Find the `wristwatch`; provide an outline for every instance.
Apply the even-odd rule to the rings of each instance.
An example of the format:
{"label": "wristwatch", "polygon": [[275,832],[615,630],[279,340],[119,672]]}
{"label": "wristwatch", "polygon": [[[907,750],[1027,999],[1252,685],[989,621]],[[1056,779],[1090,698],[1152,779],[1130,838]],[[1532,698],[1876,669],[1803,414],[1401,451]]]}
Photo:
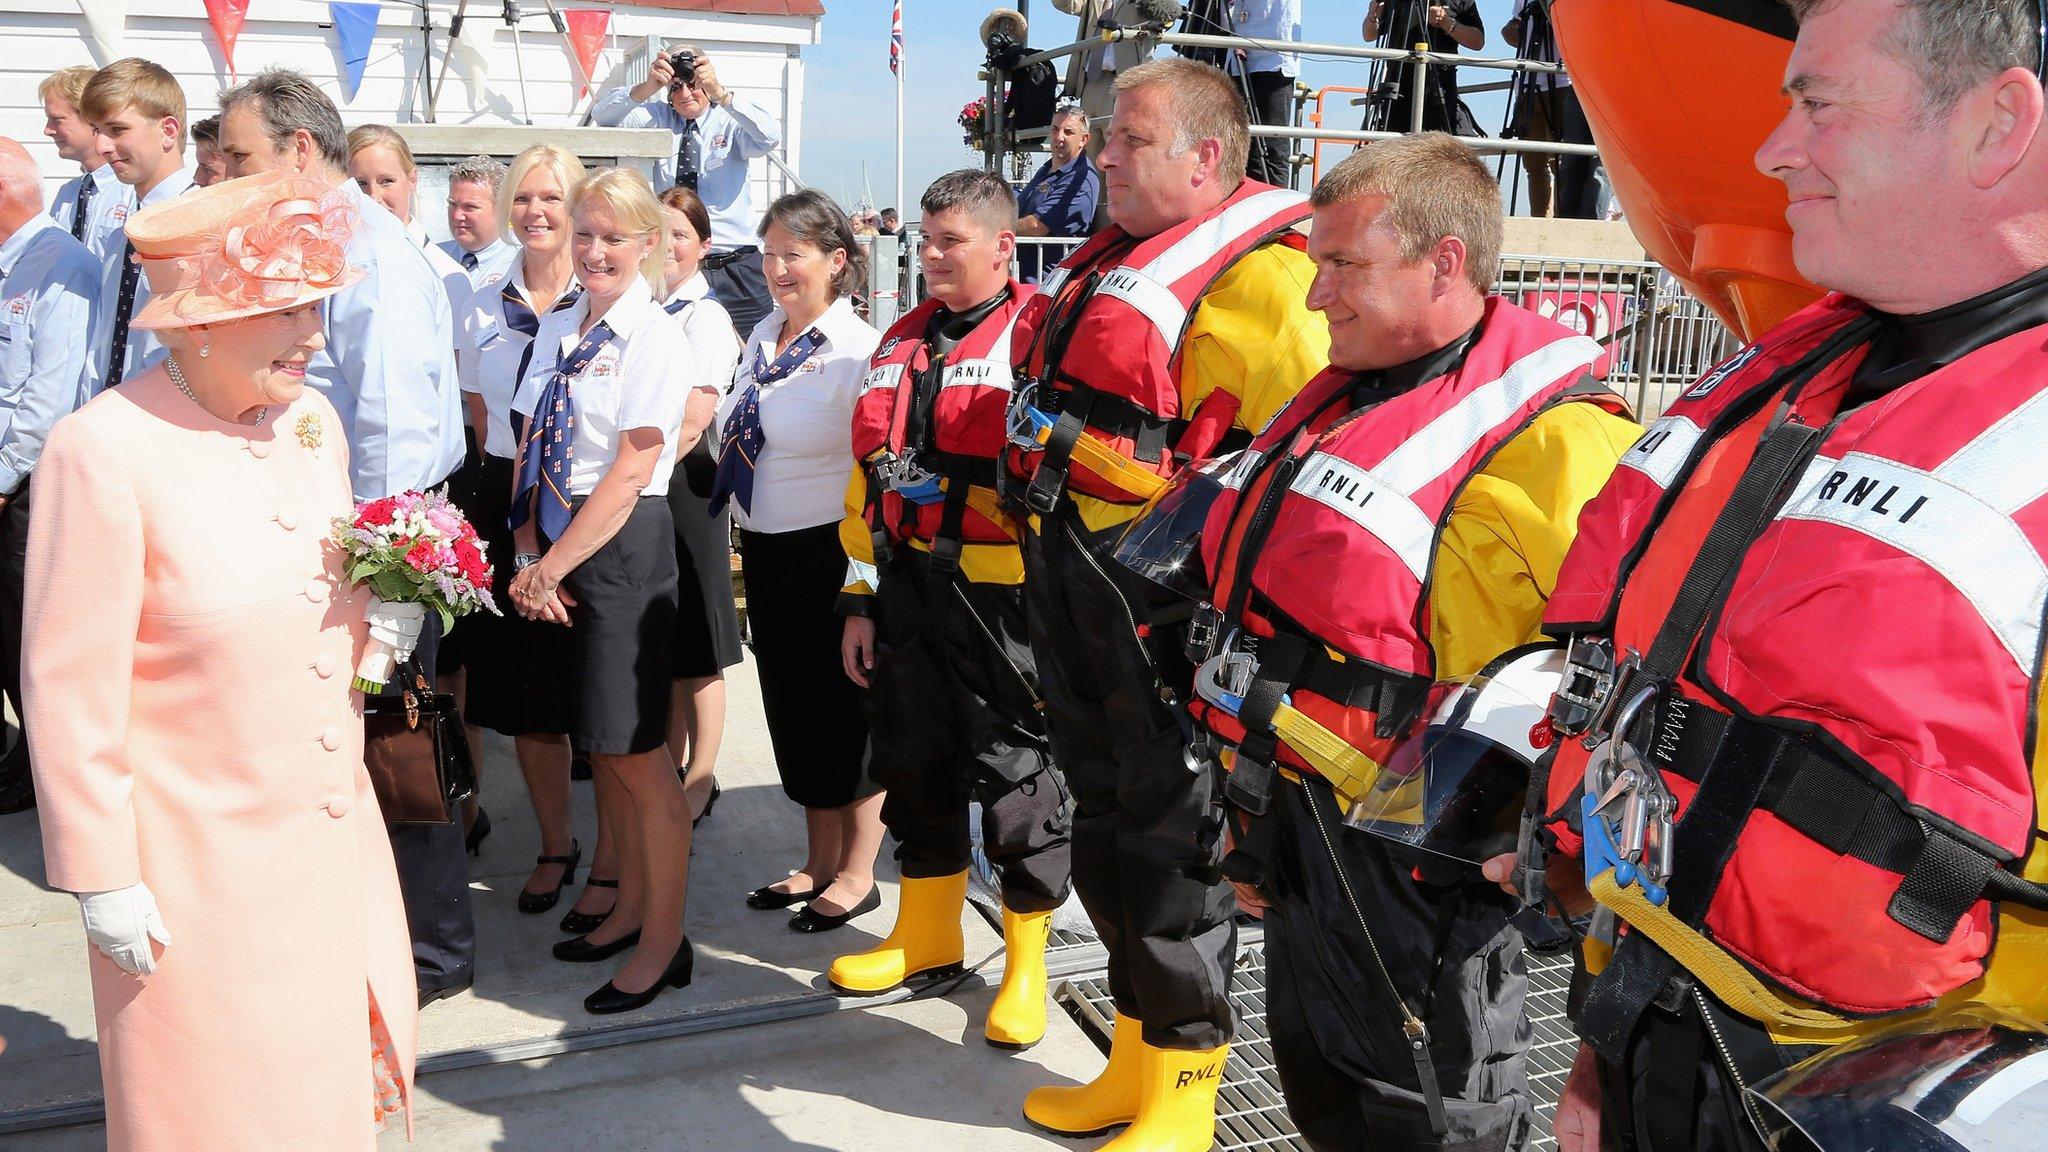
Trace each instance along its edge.
{"label": "wristwatch", "polygon": [[523,552],[515,554],[514,561],[514,573],[520,572],[540,561],[541,557],[538,553]]}

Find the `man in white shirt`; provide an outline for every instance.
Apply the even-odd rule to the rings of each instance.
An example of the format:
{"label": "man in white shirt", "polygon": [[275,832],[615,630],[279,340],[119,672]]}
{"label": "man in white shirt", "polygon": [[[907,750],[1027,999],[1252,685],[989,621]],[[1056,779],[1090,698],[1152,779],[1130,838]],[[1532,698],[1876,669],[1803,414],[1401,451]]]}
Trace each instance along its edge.
{"label": "man in white shirt", "polygon": [[[711,251],[701,265],[716,298],[730,313],[739,332],[747,334],[772,307],[754,229],[757,221],[749,184],[750,161],[769,153],[781,143],[781,129],[771,113],[754,102],[739,99],[721,83],[711,60],[692,45],[681,45],[657,56],[646,79],[628,89],[614,89],[601,97],[590,110],[593,121],[603,126],[657,127],[673,133],[675,152],[655,165],[656,190],[679,184],[697,192],[711,218]],[[687,60],[687,74],[678,74],[677,61]]]}
{"label": "man in white shirt", "polygon": [[[137,58],[117,60],[93,76],[82,93],[79,109],[93,129],[96,147],[119,181],[133,192],[133,212],[165,201],[193,187],[193,175],[184,162],[186,101],[174,77],[160,65]],[[95,391],[110,387],[162,360],[168,352],[152,331],[130,329],[129,320],[147,303],[151,291],[126,239],[125,224],[131,208],[120,204],[106,217],[113,228],[105,243],[106,265],[92,347]]]}
{"label": "man in white shirt", "polygon": [[490,157],[479,155],[462,160],[450,170],[447,216],[451,239],[437,246],[469,273],[472,286],[478,288],[502,278],[518,254],[518,247],[502,239],[496,204],[506,167]]}
{"label": "man in white shirt", "polygon": [[[1286,126],[1292,123],[1291,108],[1295,81],[1300,69],[1300,55],[1257,48],[1235,48],[1225,55],[1225,69],[1244,85],[1253,125]],[[1300,42],[1302,32],[1301,0],[1236,0],[1227,6],[1232,34],[1249,39]],[[1284,137],[1253,137],[1247,177],[1281,187],[1291,187],[1293,140]]]}
{"label": "man in white shirt", "polygon": [[60,157],[78,164],[82,174],[63,184],[49,204],[48,213],[59,226],[86,245],[95,257],[105,257],[104,241],[111,228],[105,223],[112,209],[132,207],[132,192],[115,178],[114,171],[99,154],[92,128],[78,109],[85,87],[98,70],[83,65],[62,69],[44,78],[38,89],[46,117],[43,134],[53,142]]}
{"label": "man in white shirt", "polygon": [[[333,403],[347,433],[354,494],[361,500],[440,485],[456,470],[464,455],[464,423],[454,353],[454,321],[446,287],[396,216],[369,197],[346,175],[347,139],[336,106],[310,79],[291,70],[271,69],[222,94],[221,146],[230,178],[279,169],[294,170],[334,188],[351,203],[359,219],[346,249],[347,262],[366,271],[364,279],[322,302],[327,342],[308,366],[307,381]],[[389,830],[413,938],[416,975],[422,1005],[467,988],[473,979],[474,927],[468,896],[464,835],[460,821],[444,825],[391,826]],[[431,612],[414,657],[428,677],[434,677],[439,630]]]}

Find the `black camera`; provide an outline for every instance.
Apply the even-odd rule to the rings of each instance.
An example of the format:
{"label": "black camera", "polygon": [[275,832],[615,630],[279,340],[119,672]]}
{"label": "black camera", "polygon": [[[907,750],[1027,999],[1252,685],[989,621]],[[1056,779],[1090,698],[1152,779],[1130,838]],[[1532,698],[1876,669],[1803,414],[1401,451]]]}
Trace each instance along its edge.
{"label": "black camera", "polygon": [[688,86],[695,83],[697,55],[687,50],[679,50],[668,58],[674,74],[672,85]]}

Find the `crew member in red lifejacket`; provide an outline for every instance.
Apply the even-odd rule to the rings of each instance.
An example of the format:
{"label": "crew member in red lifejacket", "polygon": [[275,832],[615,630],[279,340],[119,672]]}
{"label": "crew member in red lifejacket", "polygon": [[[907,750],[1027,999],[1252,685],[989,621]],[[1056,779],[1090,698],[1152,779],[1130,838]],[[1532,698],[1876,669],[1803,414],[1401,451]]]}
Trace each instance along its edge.
{"label": "crew member in red lifejacket", "polygon": [[998,1047],[1021,1049],[1039,1041],[1046,1026],[1045,950],[1052,913],[1069,894],[1068,803],[1050,760],[1023,611],[1019,524],[999,508],[994,487],[1012,381],[1011,348],[1030,334],[1018,321],[1033,290],[1010,278],[1017,211],[1009,186],[995,173],[969,168],[940,177],[923,195],[919,258],[930,296],[887,331],[856,401],[851,439],[856,462],[840,536],[854,567],[840,602],[845,619],[842,652],[847,675],[867,688],[872,775],[887,791],[882,816],[895,838],[902,879],[897,923],[874,949],[839,957],[828,971],[833,986],[858,995],[885,992],[914,977],[958,973],[964,961],[962,917],[970,865],[969,800],[980,801],[984,851],[1001,872],[1006,956],[1002,986],[985,1022],[985,1038]]}
{"label": "crew member in red lifejacket", "polygon": [[[2043,131],[2041,18],[2034,0],[1997,0],[1963,9],[1949,0],[1793,0],[1801,28],[1786,72],[1791,111],[1757,153],[1757,166],[1786,184],[1797,269],[1830,292],[1688,388],[1641,440],[1585,515],[1548,607],[1547,629],[1574,638],[1543,815],[1555,847],[1541,877],[1559,898],[1585,884],[1618,930],[1592,935],[1583,952],[1592,978],[1576,1020],[1588,1047],[1557,1123],[1567,1148],[1598,1127],[1605,1147],[1669,1152],[1753,1147],[1747,1087],[1798,1060],[1913,1015],[1980,1001],[2040,1022],[2048,1005],[2048,854],[2042,836],[2042,637],[2048,582],[2048,134]],[[1591,1125],[1592,1082],[1604,1109]]]}
{"label": "crew member in red lifejacket", "polygon": [[1244,179],[1249,133],[1242,96],[1220,69],[1164,58],[1118,73],[1115,115],[1101,159],[1112,223],[1051,274],[1024,314],[1033,338],[1014,344],[1020,380],[1011,410],[1012,438],[1030,444],[1009,454],[1006,495],[1025,511],[1025,595],[1056,761],[1074,797],[1073,868],[1076,887],[1107,948],[1116,1027],[1108,1069],[1085,1086],[1038,1088],[1025,1099],[1026,1118],[1061,1134],[1085,1134],[1132,1123],[1110,1147],[1119,1152],[1207,1149],[1213,1139],[1214,1101],[1234,1020],[1226,992],[1236,953],[1231,896],[1220,881],[1221,819],[1212,772],[1188,769],[1184,703],[1191,679],[1174,624],[1154,627],[1144,615],[1135,578],[1109,556],[1124,526],[1185,459],[1210,456],[1227,437],[1245,440],[1325,364],[1327,333],[1304,299],[1313,274],[1298,227],[1308,215],[1306,196]]}
{"label": "crew member in red lifejacket", "polygon": [[[1488,851],[1391,842],[1345,826],[1347,816],[1433,700],[1431,685],[1497,672],[1540,636],[1544,605],[1580,514],[1640,432],[1622,400],[1591,374],[1603,352],[1597,343],[1490,293],[1503,238],[1498,182],[1471,151],[1446,134],[1426,134],[1358,149],[1316,187],[1310,249],[1318,273],[1308,301],[1329,319],[1331,368],[1311,382],[1228,469],[1201,525],[1199,551],[1209,590],[1197,634],[1214,636],[1193,714],[1215,741],[1231,748],[1227,787],[1237,848],[1225,865],[1247,909],[1261,912],[1266,926],[1267,1020],[1275,1062],[1295,1125],[1314,1148],[1494,1149],[1520,1148],[1533,1116],[1526,1071],[1524,940],[1509,921],[1519,907],[1478,873]],[[1521,733],[1542,717],[1548,688],[1533,695]],[[1216,669],[1236,677],[1227,697],[1210,689]],[[1498,800],[1512,842],[1513,789]]]}

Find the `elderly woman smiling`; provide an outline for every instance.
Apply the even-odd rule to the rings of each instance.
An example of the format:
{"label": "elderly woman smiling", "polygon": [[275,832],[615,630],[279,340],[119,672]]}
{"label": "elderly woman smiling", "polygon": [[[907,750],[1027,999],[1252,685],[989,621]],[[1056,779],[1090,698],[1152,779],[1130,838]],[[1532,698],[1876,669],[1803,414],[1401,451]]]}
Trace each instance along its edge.
{"label": "elderly woman smiling", "polygon": [[154,293],[132,323],[160,333],[170,356],[58,422],[39,464],[27,569],[25,675],[49,882],[79,895],[86,924],[111,1148],[366,1150],[376,1126],[404,1106],[413,1062],[416,1008],[410,948],[392,855],[363,763],[361,698],[349,688],[369,595],[352,591],[328,526],[351,511],[347,445],[334,409],[304,384],[307,361],[324,343],[317,303],[359,276],[343,260],[350,209],[317,182],[278,172],[222,182],[135,214],[126,229]]}

